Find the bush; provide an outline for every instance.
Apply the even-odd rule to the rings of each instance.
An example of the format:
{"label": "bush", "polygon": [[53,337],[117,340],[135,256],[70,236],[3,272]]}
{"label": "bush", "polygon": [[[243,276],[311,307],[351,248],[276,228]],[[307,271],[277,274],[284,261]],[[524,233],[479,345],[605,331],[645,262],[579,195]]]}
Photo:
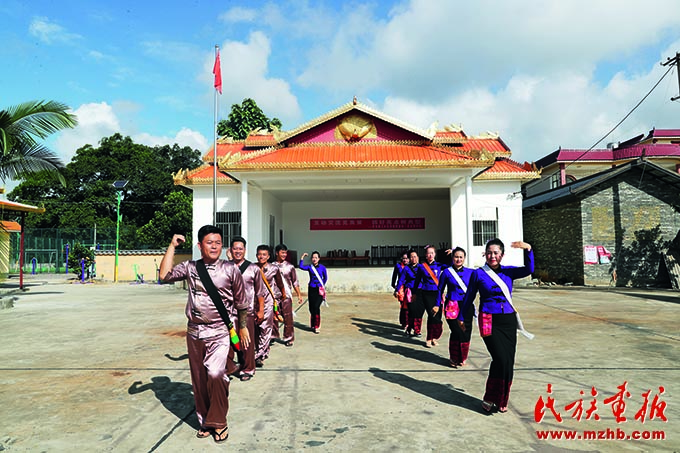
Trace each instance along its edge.
{"label": "bush", "polygon": [[76,242],[69,251],[68,260],[68,265],[72,273],[76,274],[80,280],[82,277],[82,270],[81,259],[85,259],[85,269],[86,275],[89,279],[89,273],[95,257],[94,252],[88,248]]}

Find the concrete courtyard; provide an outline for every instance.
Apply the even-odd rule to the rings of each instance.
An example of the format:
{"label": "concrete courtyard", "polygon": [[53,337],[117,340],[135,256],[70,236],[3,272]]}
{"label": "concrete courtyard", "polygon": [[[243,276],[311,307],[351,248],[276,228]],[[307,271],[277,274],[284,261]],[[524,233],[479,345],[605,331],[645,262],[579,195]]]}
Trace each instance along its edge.
{"label": "concrete courtyard", "polygon": [[[142,452],[217,451],[466,451],[471,452],[680,451],[680,332],[680,295],[672,291],[576,288],[516,288],[514,298],[527,329],[537,336],[532,342],[520,336],[509,413],[488,415],[479,409],[490,359],[475,327],[468,364],[459,370],[448,367],[447,326],[439,347],[424,349],[424,339],[405,338],[397,325],[398,303],[388,294],[329,294],[329,308],[322,309],[322,334],[309,332],[307,307],[298,311],[295,347],[274,344],[270,358],[250,382],[231,381],[228,442],[218,445],[210,439],[197,439],[184,335],[186,293],[180,286],[144,284],[78,284],[59,277],[28,276],[28,291],[17,292],[9,280],[0,291],[8,299],[14,297],[14,307],[0,310],[0,451],[116,451]],[[541,423],[535,422],[538,399],[553,398],[560,423],[548,408]],[[630,395],[605,403],[625,384]],[[550,437],[573,435],[574,439],[538,439],[543,435]],[[584,410],[578,421],[579,400]],[[596,409],[587,415],[593,401]],[[638,440],[627,436],[650,437]]]}

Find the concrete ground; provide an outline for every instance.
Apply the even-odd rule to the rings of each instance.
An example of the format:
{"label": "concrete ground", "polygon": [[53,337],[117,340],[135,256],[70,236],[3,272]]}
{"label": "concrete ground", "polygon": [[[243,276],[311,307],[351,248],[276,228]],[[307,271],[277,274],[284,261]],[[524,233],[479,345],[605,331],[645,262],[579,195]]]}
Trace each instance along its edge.
{"label": "concrete ground", "polygon": [[[197,428],[186,357],[184,306],[187,294],[179,287],[144,284],[76,284],[59,277],[28,276],[28,291],[15,294],[14,307],[0,310],[0,451],[159,451],[377,451],[556,452],[579,451],[680,451],[680,348],[678,292],[667,291],[516,288],[514,300],[522,312],[526,328],[537,336],[532,342],[520,336],[509,413],[486,415],[479,409],[490,359],[475,327],[469,362],[462,370],[448,367],[447,337],[434,349],[423,348],[423,341],[404,337],[396,322],[398,305],[389,294],[329,294],[330,307],[322,310],[322,333],[316,336],[307,329],[308,315],[305,307],[298,311],[295,347],[286,348],[276,343],[269,359],[251,382],[231,381],[230,438],[224,445],[194,437]],[[625,383],[631,396],[624,398],[626,422],[617,423],[613,414],[614,403],[604,404]],[[539,440],[538,430],[555,430],[552,435],[600,433],[602,440]],[[552,397],[563,420],[560,424],[548,409],[541,424],[535,421],[535,409],[540,398]],[[636,432],[646,436],[665,434],[666,440],[628,440],[606,439]],[[582,399],[584,414],[579,422],[565,406]],[[644,406],[648,408],[644,423],[634,417]],[[585,413],[594,399],[597,409],[587,421]],[[651,389],[647,406],[642,394]],[[649,410],[656,395],[656,413]],[[11,282],[2,290],[9,297]]]}

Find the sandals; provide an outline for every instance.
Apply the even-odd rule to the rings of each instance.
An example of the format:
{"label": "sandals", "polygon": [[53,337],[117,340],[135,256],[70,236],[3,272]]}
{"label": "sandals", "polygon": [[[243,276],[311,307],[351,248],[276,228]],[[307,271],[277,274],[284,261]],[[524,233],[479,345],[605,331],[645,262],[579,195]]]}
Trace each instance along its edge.
{"label": "sandals", "polygon": [[498,408],[498,412],[502,413],[506,413],[508,410],[507,406],[503,406]]}
{"label": "sandals", "polygon": [[284,343],[286,347],[292,347],[293,345],[293,341],[288,341]]}
{"label": "sandals", "polygon": [[229,436],[229,430],[228,426],[227,426],[220,431],[214,430],[212,436],[213,434],[213,438],[216,443],[221,443],[227,441],[227,440]]}
{"label": "sandals", "polygon": [[249,381],[253,376],[249,374],[243,374],[238,378],[242,381]]}
{"label": "sandals", "polygon": [[197,431],[196,436],[198,438],[206,438],[212,435],[210,430],[206,430],[202,428],[201,428]]}

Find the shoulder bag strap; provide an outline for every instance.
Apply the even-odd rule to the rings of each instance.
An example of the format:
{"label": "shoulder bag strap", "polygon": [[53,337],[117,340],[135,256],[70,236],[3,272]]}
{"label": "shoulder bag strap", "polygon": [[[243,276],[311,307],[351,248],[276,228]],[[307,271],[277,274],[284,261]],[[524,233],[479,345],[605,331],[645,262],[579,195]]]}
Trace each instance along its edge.
{"label": "shoulder bag strap", "polygon": [[273,291],[264,273],[263,268],[264,267],[259,267],[260,272],[263,280],[271,296],[275,303],[276,303],[276,299],[274,295]]}
{"label": "shoulder bag strap", "polygon": [[196,261],[196,266],[199,277],[206,291],[212,300],[225,324],[231,329],[233,328],[233,324],[229,316],[216,287],[209,274],[205,265],[204,261],[201,259]]}
{"label": "shoulder bag strap", "polygon": [[252,263],[247,260],[243,260],[245,261],[239,266],[239,270],[242,275],[250,265]]}

